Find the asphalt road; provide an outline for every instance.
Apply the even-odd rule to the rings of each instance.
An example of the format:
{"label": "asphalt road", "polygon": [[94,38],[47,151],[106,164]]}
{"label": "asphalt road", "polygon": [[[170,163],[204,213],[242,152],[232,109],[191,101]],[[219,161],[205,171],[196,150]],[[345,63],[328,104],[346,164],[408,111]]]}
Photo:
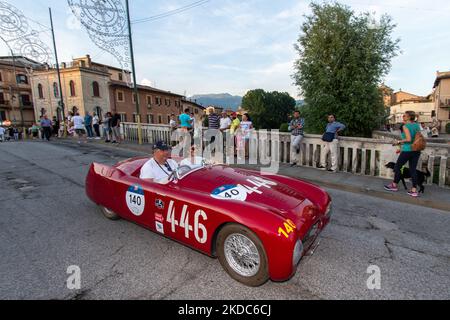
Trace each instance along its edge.
{"label": "asphalt road", "polygon": [[[303,259],[296,276],[288,282],[281,283],[269,282],[260,288],[248,288],[230,279],[217,261],[126,221],[113,222],[105,219],[95,205],[88,200],[84,192],[84,180],[89,164],[94,161],[111,164],[123,159],[135,156],[135,152],[91,145],[51,144],[40,142],[0,143],[0,299],[284,299],[450,299],[450,213],[329,189],[334,201],[334,218],[314,256]],[[81,270],[81,290],[69,290],[66,285],[68,266],[77,265]],[[370,265],[379,266],[381,273],[381,290],[368,290],[366,283],[370,275],[366,272]]]}

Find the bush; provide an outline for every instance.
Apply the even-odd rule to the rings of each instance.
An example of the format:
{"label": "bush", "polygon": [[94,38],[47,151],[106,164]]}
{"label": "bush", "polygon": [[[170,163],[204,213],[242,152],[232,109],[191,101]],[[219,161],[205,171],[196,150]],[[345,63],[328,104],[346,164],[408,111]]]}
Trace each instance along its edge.
{"label": "bush", "polygon": [[289,124],[285,123],[283,123],[280,127],[280,132],[289,132]]}
{"label": "bush", "polygon": [[446,126],[446,133],[449,134],[450,134],[450,124],[449,122]]}

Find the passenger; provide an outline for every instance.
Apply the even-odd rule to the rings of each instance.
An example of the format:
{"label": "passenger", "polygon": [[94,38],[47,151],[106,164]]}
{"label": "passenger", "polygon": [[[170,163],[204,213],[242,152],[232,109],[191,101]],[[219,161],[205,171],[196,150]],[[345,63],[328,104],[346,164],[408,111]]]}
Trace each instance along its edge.
{"label": "passenger", "polygon": [[153,158],[146,162],[141,169],[140,178],[151,181],[161,184],[165,184],[169,182],[169,177],[178,169],[178,165],[176,161],[170,159],[171,153],[171,147],[163,141],[158,141],[153,147]]}
{"label": "passenger", "polygon": [[196,169],[201,167],[204,165],[204,161],[205,161],[203,157],[196,156],[195,153],[196,151],[195,146],[192,146],[190,152],[190,157],[187,158],[181,161],[180,166],[188,166],[192,169]]}

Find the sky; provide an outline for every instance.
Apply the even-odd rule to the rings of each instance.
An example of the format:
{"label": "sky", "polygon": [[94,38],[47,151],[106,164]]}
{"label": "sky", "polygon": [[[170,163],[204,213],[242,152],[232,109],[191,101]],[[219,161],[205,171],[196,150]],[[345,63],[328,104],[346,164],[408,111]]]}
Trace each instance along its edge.
{"label": "sky", "polygon": [[[298,56],[294,48],[305,14],[310,13],[308,0],[211,0],[190,10],[158,20],[132,24],[138,82],[185,95],[220,93],[243,95],[249,90],[258,88],[289,92],[294,98],[300,98],[291,76],[294,72],[293,65]],[[395,90],[402,90],[424,96],[431,92],[437,71],[450,71],[450,0],[343,0],[338,2],[348,5],[356,12],[370,11],[379,17],[385,13],[391,15],[397,26],[392,37],[400,38],[401,54],[392,60],[392,69],[383,81]],[[40,40],[52,47],[50,34],[42,25],[49,26],[48,7],[52,7],[60,62],[90,54],[94,61],[115,66],[120,66],[114,57],[94,45],[85,30],[74,17],[66,0],[0,0],[9,3],[23,12],[32,27],[43,32],[39,33]],[[197,0],[130,0],[130,10],[133,21],[153,16],[191,4]],[[8,55],[7,47],[0,42],[0,55]]]}

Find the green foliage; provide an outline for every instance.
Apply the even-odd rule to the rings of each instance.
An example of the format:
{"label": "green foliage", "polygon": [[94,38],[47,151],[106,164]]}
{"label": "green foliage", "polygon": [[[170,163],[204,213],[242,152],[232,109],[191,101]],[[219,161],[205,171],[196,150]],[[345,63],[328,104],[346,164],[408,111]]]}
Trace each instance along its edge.
{"label": "green foliage", "polygon": [[450,134],[450,123],[447,123],[446,128],[446,133],[449,134]]}
{"label": "green foliage", "polygon": [[305,100],[306,105],[301,112],[306,120],[306,127],[309,132],[319,133],[323,132],[327,114],[335,114],[338,120],[348,126],[345,134],[355,136],[371,136],[372,131],[383,122],[384,112],[382,96],[377,87],[391,67],[391,59],[397,55],[399,48],[399,40],[392,40],[391,36],[395,26],[389,16],[384,15],[378,23],[374,25],[374,18],[368,13],[357,15],[348,7],[337,3],[329,4],[321,4],[311,3],[312,13],[302,25],[302,31],[295,46],[300,58],[295,63],[294,80]]}
{"label": "green foliage", "polygon": [[248,111],[252,119],[254,127],[258,129],[278,129],[282,123],[284,123],[288,117],[294,110],[296,106],[296,101],[287,93],[283,93],[275,91],[273,92],[267,92],[261,89],[249,91],[244,97],[242,103],[242,108]]}
{"label": "green foliage", "polygon": [[282,124],[281,124],[280,128],[280,132],[289,132],[289,125],[288,123],[284,123]]}

